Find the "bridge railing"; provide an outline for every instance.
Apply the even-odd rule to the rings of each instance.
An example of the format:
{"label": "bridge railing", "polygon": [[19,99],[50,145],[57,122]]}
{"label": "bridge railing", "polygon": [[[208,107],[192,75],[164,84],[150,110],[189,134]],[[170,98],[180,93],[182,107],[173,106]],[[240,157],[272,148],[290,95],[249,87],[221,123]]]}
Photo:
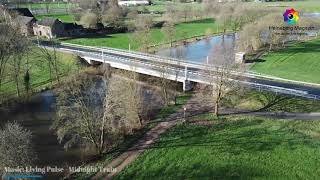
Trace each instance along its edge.
{"label": "bridge railing", "polygon": [[[131,56],[142,59],[155,62],[160,62],[160,63],[164,62],[170,64],[172,64],[178,66],[192,68],[196,68],[207,71],[211,69],[212,68],[216,68],[213,70],[217,71],[216,70],[221,68],[221,66],[217,65],[196,62],[192,62],[182,59],[173,58],[169,57],[164,57],[156,55],[145,53],[120,49],[113,48],[107,47],[96,47],[80,45],[68,43],[61,43],[62,45],[81,48],[90,49],[96,51],[104,51],[104,53],[112,53],[122,55],[126,55]],[[320,86],[320,84],[305,82],[286,79],[264,74],[259,73],[251,71],[241,72],[240,72],[236,70],[232,70],[231,73],[234,75],[240,75],[253,78],[260,78],[274,80],[305,85],[310,86]],[[124,53],[125,54],[120,54],[120,53]],[[141,56],[143,57],[138,57]]]}
{"label": "bridge railing", "polygon": [[[125,55],[124,54],[120,54],[120,52],[130,56],[135,55],[139,55],[133,57],[141,58],[145,58],[145,60],[151,60],[160,62],[164,62],[176,65],[181,65],[190,67],[195,66],[202,68],[202,69],[207,68],[208,65],[204,63],[192,62],[189,61],[184,59],[180,59],[169,57],[164,57],[156,55],[146,53],[131,51],[119,49],[112,48],[106,47],[96,47],[80,45],[67,43],[61,43],[61,44],[66,46],[77,47],[82,48],[89,49],[101,52],[108,53],[108,52],[117,54],[121,55]],[[141,56],[143,57],[138,57]]]}
{"label": "bridge railing", "polygon": [[250,87],[256,89],[260,91],[269,91],[281,94],[286,94],[295,96],[302,97],[315,100],[320,100],[320,96],[319,95],[309,94],[308,92],[304,91],[297,90],[272,86],[260,84],[251,83]]}

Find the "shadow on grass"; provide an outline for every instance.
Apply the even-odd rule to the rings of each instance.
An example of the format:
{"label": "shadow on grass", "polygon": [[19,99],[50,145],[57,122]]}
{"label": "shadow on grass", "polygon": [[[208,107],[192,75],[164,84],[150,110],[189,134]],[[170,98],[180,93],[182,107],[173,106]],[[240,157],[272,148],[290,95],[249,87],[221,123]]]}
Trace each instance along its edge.
{"label": "shadow on grass", "polygon": [[155,170],[147,170],[142,176],[140,171],[130,171],[128,174],[124,171],[118,176],[114,179],[132,179],[132,177],[140,177],[140,179],[150,179],[152,176],[152,179],[167,179],[165,178],[172,179],[228,179],[251,179],[267,177],[272,177],[276,176],[264,169],[260,169],[256,167],[247,166],[239,164],[220,166],[214,167],[210,166],[205,162],[201,163],[195,163],[189,166],[184,166],[182,167],[176,166],[173,168],[166,168],[161,166]]}
{"label": "shadow on grass", "polygon": [[193,24],[200,23],[198,24],[203,23],[215,23],[215,20],[213,19],[207,18],[209,19],[204,19],[192,21],[185,22],[182,24]]}
{"label": "shadow on grass", "polygon": [[263,59],[253,59],[251,60],[246,60],[246,63],[250,64],[251,63],[261,63],[267,61]]}
{"label": "shadow on grass", "polygon": [[111,35],[105,34],[85,34],[87,35],[77,36],[70,37],[66,37],[58,38],[63,41],[78,39],[83,39],[85,38],[92,39],[90,38],[95,39],[102,38],[100,39],[109,38],[115,38]]}
{"label": "shadow on grass", "polygon": [[287,95],[281,95],[268,92],[264,92],[252,91],[241,96],[235,98],[234,102],[231,102],[231,100],[226,100],[225,104],[226,103],[228,107],[233,107],[242,102],[245,102],[249,104],[253,104],[253,109],[249,110],[244,109],[239,111],[228,113],[222,115],[243,114],[255,112],[280,112],[297,113],[301,113],[320,112],[320,102],[315,100],[311,100]]}
{"label": "shadow on grass", "polygon": [[[270,151],[280,146],[288,146],[291,150],[297,148],[302,144],[313,148],[317,148],[311,140],[302,137],[300,138],[290,134],[286,127],[279,127],[273,130],[263,125],[264,120],[248,120],[244,119],[242,120],[232,121],[218,120],[221,122],[210,127],[187,125],[180,125],[171,130],[157,143],[153,145],[150,149],[184,148],[191,148],[195,147],[212,148],[221,152],[226,152],[237,155],[243,153]],[[142,147],[135,150],[143,149]]]}
{"label": "shadow on grass", "polygon": [[293,43],[288,45],[287,48],[283,49],[272,51],[280,54],[285,54],[285,55],[293,53],[312,53],[319,52],[320,50],[320,40],[313,40],[311,41],[303,42]]}

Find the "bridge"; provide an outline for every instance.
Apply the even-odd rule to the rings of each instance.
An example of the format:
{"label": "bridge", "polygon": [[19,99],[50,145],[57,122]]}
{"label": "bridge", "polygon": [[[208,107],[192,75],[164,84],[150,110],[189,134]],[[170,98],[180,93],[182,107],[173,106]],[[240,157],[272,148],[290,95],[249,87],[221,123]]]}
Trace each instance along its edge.
{"label": "bridge", "polygon": [[[160,77],[181,82],[185,91],[190,89],[193,82],[194,83],[211,84],[213,76],[208,73],[208,69],[219,69],[219,66],[210,65],[205,63],[199,63],[178,59],[137,52],[112,48],[103,48],[65,43],[62,43],[56,46],[57,50],[72,53],[79,56],[85,60],[90,64],[100,63],[107,64],[111,67],[136,72],[142,74],[158,77]],[[232,76],[232,80],[237,81],[250,87],[256,89],[297,96],[316,100],[320,100],[320,85],[310,83],[294,81],[260,74],[248,71],[241,73],[235,71],[231,71]]]}

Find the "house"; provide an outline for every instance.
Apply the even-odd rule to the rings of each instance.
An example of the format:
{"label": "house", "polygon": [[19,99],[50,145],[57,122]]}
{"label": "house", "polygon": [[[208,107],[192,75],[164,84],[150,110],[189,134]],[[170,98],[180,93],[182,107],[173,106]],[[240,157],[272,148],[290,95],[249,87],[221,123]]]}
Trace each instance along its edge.
{"label": "house", "polygon": [[33,17],[24,16],[18,15],[15,19],[14,21],[19,25],[21,33],[26,36],[30,36],[34,34],[33,28],[36,22],[36,19]]}
{"label": "house", "polygon": [[21,16],[32,17],[34,18],[34,16],[28,8],[13,8],[9,9],[9,12],[14,13],[16,13]]}
{"label": "house", "polygon": [[83,26],[79,25],[78,25],[75,23],[63,23],[64,27],[64,36],[78,36],[82,34],[84,29]]}
{"label": "house", "polygon": [[33,30],[34,31],[34,35],[48,38],[49,39],[63,36],[65,33],[64,29],[64,25],[59,19],[49,18],[48,17],[40,20],[34,25]]}
{"label": "house", "polygon": [[20,29],[22,34],[26,36],[33,35],[33,27],[36,22],[36,18],[34,16],[28,8],[10,8],[12,9],[8,9],[10,15],[10,19],[11,19],[18,25]]}

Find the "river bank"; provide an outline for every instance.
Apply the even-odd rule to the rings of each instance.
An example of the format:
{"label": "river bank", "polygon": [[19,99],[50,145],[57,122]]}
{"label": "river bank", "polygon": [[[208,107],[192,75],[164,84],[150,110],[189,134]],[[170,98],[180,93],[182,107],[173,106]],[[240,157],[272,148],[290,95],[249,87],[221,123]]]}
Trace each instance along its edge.
{"label": "river bank", "polygon": [[[57,111],[57,98],[59,89],[64,88],[57,85],[51,87],[54,89],[47,90],[33,95],[26,101],[15,104],[13,103],[4,110],[0,111],[1,120],[0,125],[4,125],[6,122],[15,121],[32,132],[33,138],[34,148],[38,156],[35,165],[39,167],[47,167],[45,166],[64,168],[71,166],[78,166],[96,159],[94,152],[87,149],[77,148],[72,148],[67,151],[66,152],[62,144],[60,144],[55,133],[51,128],[51,126],[55,118]],[[144,106],[146,111],[148,111],[147,117],[145,117],[145,121],[152,119],[161,111],[164,103],[160,97],[159,93],[159,88],[154,85],[150,85],[146,82],[141,81],[137,84],[143,89]],[[46,174],[45,179],[56,179],[62,177],[64,174],[54,174]],[[129,80],[125,77],[122,77],[116,74],[115,77],[120,80]],[[99,76],[99,70],[95,74],[92,70],[88,72],[92,75]]]}

